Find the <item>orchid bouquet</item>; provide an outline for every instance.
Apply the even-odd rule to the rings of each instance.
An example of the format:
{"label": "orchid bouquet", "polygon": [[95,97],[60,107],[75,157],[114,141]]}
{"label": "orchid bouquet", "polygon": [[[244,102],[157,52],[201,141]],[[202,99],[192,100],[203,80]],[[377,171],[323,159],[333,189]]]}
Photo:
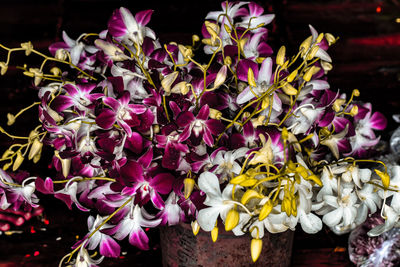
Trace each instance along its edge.
{"label": "orchid bouquet", "polygon": [[[367,215],[381,208],[387,221],[371,231],[376,236],[397,224],[400,215],[398,186],[399,168],[390,169],[381,161],[371,159],[371,154],[379,140],[374,131],[385,129],[386,121],[381,113],[372,111],[371,104],[353,100],[361,94],[355,88],[350,96],[330,89],[326,74],[333,68],[327,49],[338,40],[331,34],[318,32],[310,25],[311,35],[300,44],[297,54],[288,56],[284,45],[275,53],[269,44],[267,26],[274,18],[274,14],[264,14],[263,7],[251,2],[222,2],[222,10],[208,13],[202,28],[202,38],[194,34],[191,46],[175,43],[161,44],[153,31],[148,27],[153,11],[147,10],[133,14],[124,7],[114,11],[105,30],[99,33],[84,33],[74,40],[63,31],[63,41],[49,46],[51,57],[35,50],[29,41],[18,48],[0,47],[7,52],[7,60],[0,62],[1,74],[6,73],[12,53],[24,51],[27,56],[34,54],[42,59],[40,66],[34,67],[23,66],[24,74],[32,78],[40,100],[17,114],[7,114],[9,126],[28,108],[39,107],[39,124],[27,137],[15,136],[0,127],[2,134],[21,141],[10,146],[1,157],[0,184],[1,208],[30,209],[39,203],[39,193],[49,194],[82,211],[98,215],[88,217],[88,233],[63,260],[79,266],[94,266],[102,261],[89,257],[88,250],[98,249],[103,257],[117,257],[120,253],[118,241],[128,237],[130,244],[147,250],[149,239],[144,229],[183,222],[191,223],[194,235],[201,229],[210,232],[213,242],[218,238],[218,224],[224,223],[226,230],[238,235],[249,233],[252,237],[250,253],[254,262],[260,256],[263,232],[280,233],[300,225],[306,233],[316,233],[322,229],[322,221],[337,234],[348,232],[365,221]],[[25,177],[15,180],[6,170],[17,171],[25,160],[39,161],[44,148],[55,151],[50,163],[57,173],[51,177]],[[207,58],[207,62],[201,62],[196,58]]]}

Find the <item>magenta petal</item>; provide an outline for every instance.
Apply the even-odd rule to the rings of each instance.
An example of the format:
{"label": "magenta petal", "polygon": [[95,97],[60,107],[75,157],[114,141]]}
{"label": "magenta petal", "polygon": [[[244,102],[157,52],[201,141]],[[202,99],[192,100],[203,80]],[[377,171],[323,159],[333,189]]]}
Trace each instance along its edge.
{"label": "magenta petal", "polygon": [[174,180],[174,176],[172,174],[168,173],[161,173],[159,174],[158,174],[151,180],[149,184],[158,192],[162,194],[169,194],[172,189],[172,184]]}
{"label": "magenta petal", "polygon": [[119,37],[125,35],[127,31],[126,27],[123,21],[121,14],[119,10],[115,10],[113,14],[108,23],[108,31],[111,35],[115,37]]}
{"label": "magenta petal", "polygon": [[135,18],[138,24],[143,26],[148,24],[151,18],[153,11],[154,10],[143,10],[145,11],[141,11],[137,13],[136,12]]}
{"label": "magenta petal", "polygon": [[184,127],[188,125],[190,123],[195,120],[194,114],[188,111],[180,114],[177,119],[177,123],[179,127]]}
{"label": "magenta petal", "polygon": [[210,147],[212,147],[214,143],[214,140],[210,132],[206,130],[204,133],[203,138],[204,138],[204,142]]}
{"label": "magenta petal", "polygon": [[143,169],[141,165],[135,161],[128,161],[125,165],[121,167],[120,172],[120,174],[126,184],[128,185],[134,182],[138,182],[143,181],[144,177],[143,176]]}
{"label": "magenta petal", "polygon": [[200,110],[197,116],[196,115],[196,119],[203,120],[207,120],[207,119],[209,115],[209,109],[208,105],[204,105]]}
{"label": "magenta petal", "polygon": [[370,119],[371,125],[372,128],[378,130],[382,130],[386,128],[387,124],[387,120],[382,113],[379,112],[375,112],[371,117]]}
{"label": "magenta petal", "polygon": [[132,134],[132,130],[130,125],[124,121],[118,121],[118,125],[121,126],[126,133],[129,138]]}
{"label": "magenta petal", "polygon": [[103,234],[102,235],[102,239],[100,245],[100,254],[107,257],[111,257],[115,258],[119,256],[120,254],[120,247],[119,245],[114,239],[107,235]]}
{"label": "magenta petal", "polygon": [[170,100],[169,105],[173,113],[175,118],[178,116],[181,111],[181,110],[177,104],[175,103],[177,102],[171,101]]}
{"label": "magenta petal", "polygon": [[64,95],[60,95],[56,97],[51,104],[51,108],[57,112],[61,112],[70,107],[73,105],[73,101],[71,97]]}
{"label": "magenta petal", "polygon": [[149,245],[148,244],[149,240],[147,236],[144,231],[140,228],[139,228],[130,233],[129,238],[129,242],[130,244],[135,246],[142,250],[147,250],[149,249]]}
{"label": "magenta petal", "polygon": [[191,133],[190,127],[186,127],[179,136],[179,140],[177,141],[181,142],[185,141],[190,137]]}
{"label": "magenta petal", "polygon": [[116,120],[116,115],[112,110],[108,109],[103,109],[100,113],[96,118],[96,122],[98,125],[99,126],[104,129],[111,129]]}
{"label": "magenta petal", "polygon": [[162,160],[162,167],[173,170],[178,168],[179,164],[180,156],[180,151],[179,151],[172,145],[167,145],[167,147],[165,149],[164,154]]}
{"label": "magenta petal", "polygon": [[105,97],[103,100],[104,104],[108,105],[110,107],[115,111],[117,111],[121,105],[119,101],[114,98],[110,97]]}
{"label": "magenta petal", "polygon": [[259,5],[253,2],[250,2],[248,5],[250,12],[250,14],[254,16],[258,16],[262,14],[264,11],[264,9]]}
{"label": "magenta petal", "polygon": [[260,55],[265,57],[269,56],[273,54],[273,49],[267,44],[263,42],[258,45],[257,49]]}
{"label": "magenta petal", "polygon": [[75,85],[71,84],[66,84],[63,86],[63,90],[64,88],[66,92],[71,96],[73,96],[77,94],[78,92],[77,87],[76,89]]}
{"label": "magenta petal", "polygon": [[165,204],[163,200],[158,193],[156,193],[153,189],[150,193],[150,197],[152,202],[155,207],[161,210],[164,209],[165,205]]}
{"label": "magenta petal", "polygon": [[138,114],[142,114],[148,109],[145,106],[137,104],[132,104],[128,105],[129,107],[130,108],[131,108],[134,113]]}
{"label": "magenta petal", "polygon": [[45,194],[50,194],[54,193],[53,181],[49,178],[49,177],[45,179],[45,181],[38,177],[35,181],[35,186],[38,191]]}
{"label": "magenta petal", "polygon": [[257,80],[258,74],[258,64],[250,60],[246,59],[242,59],[239,63],[237,69],[237,74],[239,79],[243,81],[247,81],[248,77],[248,71],[250,67],[253,71],[255,77]]}
{"label": "magenta petal", "polygon": [[137,132],[133,132],[131,136],[127,138],[125,145],[126,148],[137,154],[139,154],[142,152],[143,148],[143,140],[142,136],[138,133]]}
{"label": "magenta petal", "polygon": [[143,168],[147,169],[150,165],[153,159],[153,149],[150,147],[146,153],[138,159],[138,161],[143,167]]}
{"label": "magenta petal", "polygon": [[221,121],[215,119],[211,119],[209,120],[208,120],[204,123],[208,126],[207,127],[213,135],[218,135],[224,131],[225,127]]}

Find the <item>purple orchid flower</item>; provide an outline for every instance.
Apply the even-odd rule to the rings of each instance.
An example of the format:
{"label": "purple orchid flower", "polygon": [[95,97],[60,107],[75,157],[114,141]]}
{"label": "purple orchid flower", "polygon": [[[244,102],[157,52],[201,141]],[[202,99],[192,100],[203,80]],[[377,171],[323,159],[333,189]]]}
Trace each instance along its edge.
{"label": "purple orchid flower", "polygon": [[98,50],[97,48],[93,46],[87,45],[80,41],[86,34],[83,34],[76,40],[71,39],[66,33],[67,32],[63,31],[63,38],[64,42],[59,42],[52,44],[49,48],[50,52],[54,57],[59,49],[63,49],[69,51],[71,56],[71,63],[77,66],[79,62],[82,55],[83,55],[84,51],[86,51],[92,54],[95,54]]}
{"label": "purple orchid flower", "polygon": [[104,103],[112,109],[105,108],[101,110],[99,114],[96,119],[96,123],[103,129],[111,129],[116,122],[126,133],[129,138],[132,134],[132,129],[130,128],[140,125],[140,121],[137,114],[141,114],[146,111],[146,107],[142,105],[134,104],[129,104],[130,100],[130,93],[126,90],[123,95],[117,100],[111,97],[106,97],[102,99]]}
{"label": "purple orchid flower", "polygon": [[158,226],[161,222],[161,218],[156,218],[148,213],[144,208],[137,205],[130,204],[130,206],[126,206],[123,212],[125,215],[119,223],[112,229],[108,232],[112,235],[118,240],[122,240],[129,235],[129,243],[143,250],[149,250],[149,244],[148,246],[149,239],[142,227],[149,227],[154,228]]}
{"label": "purple orchid flower", "polygon": [[78,112],[85,114],[84,113],[88,112],[93,109],[95,105],[94,101],[105,95],[101,93],[90,93],[96,88],[96,84],[79,84],[75,85],[71,84],[67,84],[63,86],[63,88],[67,94],[65,95],[60,95],[55,98],[50,106],[57,112],[61,112],[73,106]]}
{"label": "purple orchid flower", "polygon": [[180,127],[184,127],[184,131],[180,134],[179,141],[182,142],[186,140],[193,135],[195,138],[199,139],[204,138],[204,142],[209,146],[213,146],[214,142],[213,134],[215,136],[219,134],[223,131],[224,127],[222,123],[215,119],[208,119],[210,111],[208,105],[206,105],[201,108],[196,117],[194,117],[193,113],[188,111],[186,112],[182,112],[177,119],[177,123]]}
{"label": "purple orchid flower", "polygon": [[121,7],[120,9],[115,11],[112,16],[108,23],[108,30],[110,34],[118,40],[128,45],[134,45],[132,44],[142,45],[145,36],[147,36],[154,40],[156,39],[155,33],[149,28],[145,26],[149,23],[153,10],[146,10],[136,13],[135,18],[127,8]]}
{"label": "purple orchid flower", "polygon": [[145,154],[138,159],[138,161],[130,160],[123,166],[121,167],[120,171],[121,177],[118,179],[122,185],[127,186],[122,190],[122,194],[127,195],[132,195],[136,194],[135,199],[135,204],[138,203],[142,206],[150,200],[156,208],[160,209],[164,208],[164,202],[160,195],[161,194],[167,194],[171,191],[174,178],[172,174],[163,172],[153,173],[153,170],[150,165],[151,165],[153,158],[153,151],[151,147]]}
{"label": "purple orchid flower", "polygon": [[246,14],[242,15],[242,20],[239,24],[238,22],[237,25],[245,28],[252,28],[251,32],[257,33],[264,30],[266,28],[261,27],[257,28],[256,27],[262,24],[263,26],[267,25],[271,23],[275,17],[275,15],[273,14],[264,14],[263,16],[264,10],[260,5],[259,5],[253,2],[248,3],[249,12]]}

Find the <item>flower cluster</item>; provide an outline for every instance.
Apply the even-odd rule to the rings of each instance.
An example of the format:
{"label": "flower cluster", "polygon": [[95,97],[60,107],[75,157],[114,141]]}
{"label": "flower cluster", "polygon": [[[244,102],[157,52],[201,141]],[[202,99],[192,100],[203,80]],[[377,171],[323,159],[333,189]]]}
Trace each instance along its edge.
{"label": "flower cluster", "polygon": [[[383,162],[368,159],[380,138],[374,132],[385,128],[387,122],[381,113],[373,111],[371,105],[353,100],[360,95],[356,88],[350,95],[331,90],[326,75],[332,67],[328,49],[337,39],[331,34],[318,32],[310,25],[311,35],[302,42],[296,55],[288,56],[284,45],[275,54],[268,42],[268,31],[266,27],[274,18],[274,14],[265,14],[262,6],[247,2],[223,3],[221,11],[208,13],[202,28],[202,38],[194,34],[191,46],[174,43],[161,44],[153,31],[147,26],[152,16],[151,9],[134,14],[122,7],[113,13],[105,30],[97,34],[83,34],[74,40],[63,31],[63,41],[49,46],[51,57],[34,50],[32,43],[23,43],[19,49],[0,46],[8,52],[7,62],[1,62],[2,75],[6,72],[11,53],[22,51],[42,57],[43,61],[39,68],[23,67],[25,75],[33,77],[40,101],[31,105],[39,107],[39,125],[26,138],[13,136],[1,128],[1,132],[14,138],[21,138],[27,142],[14,144],[2,155],[3,169],[17,170],[26,158],[38,162],[43,148],[54,150],[51,163],[57,174],[46,178],[34,177],[21,182],[12,180],[5,171],[1,172],[0,189],[2,208],[12,205],[35,205],[38,199],[33,191],[49,194],[84,212],[97,212],[97,217],[88,216],[88,233],[68,256],[68,262],[77,251],[76,263],[97,264],[101,261],[91,259],[87,251],[98,248],[101,255],[114,258],[121,252],[117,241],[128,237],[130,244],[147,250],[149,240],[144,229],[183,222],[191,223],[195,234],[201,229],[210,231],[214,242],[218,236],[218,224],[223,222],[226,230],[238,235],[252,234],[251,255],[255,262],[260,254],[260,243],[265,231],[276,233],[294,229],[298,223],[306,233],[315,233],[322,229],[322,221],[336,233],[346,233],[363,222],[368,214],[381,208],[382,200],[394,195],[392,205],[384,205],[387,221],[376,233],[387,230],[397,223],[400,213],[397,203],[396,179],[390,181],[387,168]],[[9,126],[21,113],[8,115]],[[371,162],[382,164],[379,169],[369,167]],[[206,58],[208,62],[199,62],[196,58]]]}

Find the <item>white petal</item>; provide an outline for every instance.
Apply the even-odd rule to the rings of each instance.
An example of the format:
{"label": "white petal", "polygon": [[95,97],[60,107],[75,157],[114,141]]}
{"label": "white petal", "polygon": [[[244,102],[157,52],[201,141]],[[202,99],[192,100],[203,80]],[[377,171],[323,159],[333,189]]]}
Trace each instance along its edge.
{"label": "white petal", "polygon": [[139,28],[139,27],[135,19],[129,10],[123,7],[121,7],[120,10],[121,15],[126,27],[127,27],[127,30],[132,33],[133,32],[137,32]]}
{"label": "white petal", "polygon": [[314,214],[312,213],[307,214],[303,213],[301,213],[300,218],[300,223],[303,230],[307,233],[313,234],[316,233],[322,229],[322,222],[320,218]]}
{"label": "white petal", "polygon": [[205,172],[201,174],[198,180],[198,184],[200,189],[205,193],[208,195],[209,194],[211,194],[217,196],[221,196],[220,186],[219,181],[216,175],[210,172]]}
{"label": "white petal", "polygon": [[200,210],[197,217],[197,220],[201,228],[205,231],[210,231],[214,228],[218,217],[220,212],[220,207],[216,206],[212,207],[211,207]]}
{"label": "white petal", "polygon": [[328,213],[323,216],[323,222],[330,227],[332,227],[338,224],[341,220],[343,216],[343,208],[338,208]]}
{"label": "white petal", "polygon": [[259,82],[263,82],[264,80],[269,86],[270,82],[272,73],[272,59],[269,57],[262,62],[262,63],[259,74],[258,75],[257,81]]}

